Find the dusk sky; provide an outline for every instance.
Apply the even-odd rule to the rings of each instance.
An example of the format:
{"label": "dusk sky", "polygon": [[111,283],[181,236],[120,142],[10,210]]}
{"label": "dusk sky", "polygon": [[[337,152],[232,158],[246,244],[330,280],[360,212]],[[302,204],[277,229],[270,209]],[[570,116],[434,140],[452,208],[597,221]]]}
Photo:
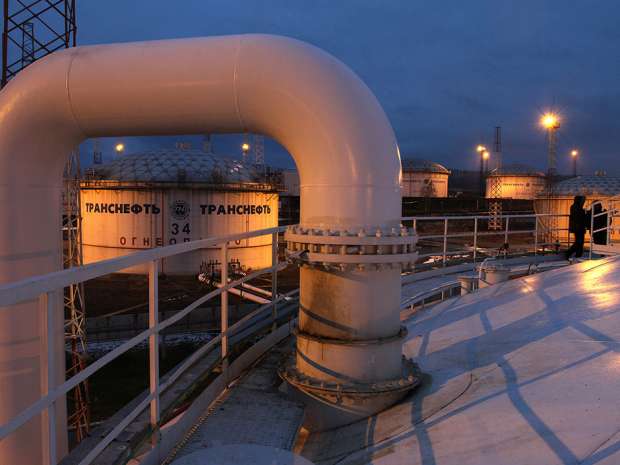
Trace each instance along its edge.
{"label": "dusk sky", "polygon": [[[620,174],[618,165],[620,124],[620,26],[620,2],[609,0],[520,1],[460,0],[428,1],[416,0],[186,0],[173,2],[161,0],[80,1],[78,8],[79,45],[116,42],[256,32],[279,34],[307,41],[331,53],[352,68],[376,94],[394,127],[402,154],[431,159],[456,168],[477,168],[475,149],[477,143],[492,145],[494,126],[503,128],[504,163],[523,162],[544,170],[546,166],[546,136],[537,123],[540,116],[547,109],[556,109],[563,118],[559,134],[558,171],[569,172],[569,150],[575,146],[583,153],[579,171],[607,170],[608,174]],[[129,152],[150,147],[174,145],[174,140],[189,140],[189,137],[126,140]],[[267,163],[292,167],[292,160],[276,143],[266,145]],[[215,139],[215,151],[237,155],[240,138],[223,137]],[[104,148],[110,154],[113,140],[105,140]],[[90,151],[90,144],[84,144],[83,151]]]}

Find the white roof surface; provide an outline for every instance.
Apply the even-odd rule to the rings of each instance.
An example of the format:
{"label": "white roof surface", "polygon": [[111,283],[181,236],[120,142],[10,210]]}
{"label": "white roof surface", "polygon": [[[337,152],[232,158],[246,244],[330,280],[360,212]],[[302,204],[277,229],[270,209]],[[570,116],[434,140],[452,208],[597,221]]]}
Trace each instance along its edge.
{"label": "white roof surface", "polygon": [[299,452],[315,463],[394,465],[517,465],[588,464],[607,465],[620,463],[620,258],[588,262],[511,281],[451,300],[417,313],[405,322],[410,332],[403,351],[418,363],[426,376],[421,388],[401,404],[371,419],[326,433],[311,435]]}

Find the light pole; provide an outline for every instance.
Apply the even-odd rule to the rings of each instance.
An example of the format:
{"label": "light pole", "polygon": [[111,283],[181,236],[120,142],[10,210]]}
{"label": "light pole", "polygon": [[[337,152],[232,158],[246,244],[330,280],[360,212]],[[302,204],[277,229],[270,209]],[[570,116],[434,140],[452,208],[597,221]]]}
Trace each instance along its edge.
{"label": "light pole", "polygon": [[547,129],[548,137],[548,175],[550,179],[557,174],[556,164],[557,154],[557,131],[560,127],[560,120],[557,114],[549,112],[544,114],[541,118],[540,122],[543,128]]}
{"label": "light pole", "polygon": [[125,150],[125,146],[124,143],[117,143],[115,146],[115,151],[117,155],[121,155],[124,151]]}
{"label": "light pole", "polygon": [[241,144],[242,154],[242,158],[244,162],[247,162],[248,154],[250,147],[249,143],[245,142]]}
{"label": "light pole", "polygon": [[573,176],[576,177],[577,175],[577,159],[579,154],[578,150],[574,149],[573,149],[570,154],[572,159],[573,171]]}
{"label": "light pole", "polygon": [[486,148],[482,145],[477,145],[476,150],[480,157],[480,163],[479,184],[480,194],[483,198],[485,196],[484,181],[484,162],[489,158],[489,153]]}

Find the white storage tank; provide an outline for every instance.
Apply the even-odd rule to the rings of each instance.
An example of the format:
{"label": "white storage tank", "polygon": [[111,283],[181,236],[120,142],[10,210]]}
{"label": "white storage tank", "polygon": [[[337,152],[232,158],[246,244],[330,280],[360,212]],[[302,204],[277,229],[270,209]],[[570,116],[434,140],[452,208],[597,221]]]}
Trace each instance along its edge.
{"label": "white storage tank", "polygon": [[[534,211],[538,214],[566,215],[561,217],[542,218],[540,222],[544,229],[560,229],[553,236],[553,240],[558,239],[562,242],[568,242],[568,216],[575,196],[582,195],[586,197],[584,208],[589,209],[592,202],[597,201],[603,202],[604,208],[608,210],[618,207],[620,200],[620,177],[615,177],[600,175],[587,175],[570,178],[556,183],[551,190],[540,193],[534,201]],[[611,242],[618,242],[617,234],[612,230],[610,237]],[[589,241],[589,231],[586,231],[586,241]]]}
{"label": "white storage tank", "polygon": [[448,196],[448,179],[451,172],[440,164],[426,160],[413,158],[402,160],[402,174],[401,191],[402,197],[434,197],[443,198]]}
{"label": "white storage tank", "polygon": [[[275,227],[278,221],[278,195],[274,186],[266,182],[262,171],[233,159],[193,150],[163,150],[120,156],[111,162],[91,170],[81,185],[82,237],[84,262],[88,263],[120,256],[140,250],[210,237]],[[230,244],[230,261],[238,262],[242,269],[257,269],[271,266],[271,236],[241,240]],[[202,265],[219,261],[219,249],[206,249],[201,251],[163,260],[161,268],[164,274],[198,274]],[[146,266],[124,270],[133,273],[146,273]]]}
{"label": "white storage tank", "polygon": [[486,198],[496,197],[491,194],[491,184],[499,178],[501,189],[499,198],[511,199],[534,200],[539,193],[545,190],[546,182],[545,174],[523,164],[512,164],[499,169],[495,169],[487,176],[486,183]]}

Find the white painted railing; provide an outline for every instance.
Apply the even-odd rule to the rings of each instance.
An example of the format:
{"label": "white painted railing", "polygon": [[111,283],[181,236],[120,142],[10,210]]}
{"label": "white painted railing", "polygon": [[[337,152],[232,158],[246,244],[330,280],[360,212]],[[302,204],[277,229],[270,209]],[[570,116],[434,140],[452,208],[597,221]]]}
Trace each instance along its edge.
{"label": "white painted railing", "polygon": [[[288,265],[278,261],[278,234],[286,228],[271,228],[263,230],[217,237],[142,251],[129,255],[27,279],[18,282],[0,286],[0,308],[39,298],[42,309],[46,310],[48,343],[46,369],[46,394],[36,402],[0,427],[0,440],[6,437],[37,415],[42,414],[46,417],[46,429],[47,461],[53,464],[57,462],[56,440],[55,403],[72,389],[113,360],[142,342],[148,340],[149,354],[149,394],[109,432],[78,464],[89,465],[145,408],[150,407],[150,426],[156,431],[159,425],[161,412],[159,402],[160,394],[173,384],[188,368],[217,345],[221,345],[222,370],[226,370],[229,354],[229,337],[250,318],[271,307],[272,330],[275,326],[278,316],[278,304],[292,297],[292,293],[277,297],[277,272]],[[55,292],[62,292],[65,287],[99,277],[141,264],[148,264],[149,284],[149,327],[99,359],[78,374],[58,385],[54,377],[55,356],[53,332],[55,319],[63,314],[53,306]],[[228,244],[234,241],[266,235],[272,235],[272,266],[249,274],[232,282],[228,282],[228,266],[222,266],[222,282],[226,284],[206,294],[166,320],[159,322],[158,317],[158,272],[160,259],[206,248],[220,247],[222,264],[228,263]],[[204,303],[217,296],[221,297],[221,331],[219,335],[197,350],[161,382],[159,371],[159,333],[188,315]],[[267,273],[272,273],[272,300],[232,326],[228,327],[228,290]]]}
{"label": "white painted railing", "polygon": [[[593,202],[590,206],[590,221],[589,254],[589,258],[592,259],[593,251],[596,251],[596,246],[599,245],[608,246],[612,245],[612,235],[614,231],[613,227],[614,221],[612,221],[620,216],[620,210],[616,208],[617,200],[610,200],[606,202],[600,201]],[[595,233],[605,232],[605,244],[598,244],[594,242]],[[605,223],[602,227],[595,229],[596,218],[604,218]],[[601,212],[595,214],[594,211],[596,206],[601,206]]]}
{"label": "white painted railing", "polygon": [[[229,337],[252,317],[271,307],[272,330],[278,318],[278,304],[290,299],[298,290],[283,296],[277,296],[277,272],[288,265],[278,261],[278,234],[286,228],[281,227],[211,238],[141,251],[133,254],[35,277],[0,286],[0,308],[39,298],[41,308],[46,310],[48,336],[53,335],[54,319],[63,317],[53,306],[55,292],[62,292],[65,287],[116,272],[137,265],[148,264],[149,286],[149,327],[100,358],[78,374],[60,384],[54,378],[54,369],[45,369],[47,390],[44,396],[0,427],[0,440],[6,437],[37,415],[42,414],[47,417],[47,431],[48,463],[57,462],[56,441],[55,403],[76,386],[118,357],[139,344],[148,340],[149,354],[149,391],[147,396],[92,448],[78,465],[88,465],[142,412],[149,406],[151,427],[156,431],[160,421],[161,410],[159,402],[160,394],[168,388],[199,359],[220,344],[222,369],[226,370],[229,354]],[[272,266],[249,274],[229,283],[227,266],[222,267],[222,286],[201,297],[177,313],[163,321],[158,320],[158,272],[161,259],[206,248],[219,247],[223,265],[228,262],[229,242],[267,235],[272,235]],[[537,241],[541,231],[554,232],[548,228],[541,228],[541,218],[566,215],[502,215],[506,228],[499,232],[492,231],[484,232],[479,230],[479,224],[491,216],[409,217],[403,218],[403,222],[412,222],[415,229],[422,222],[443,222],[443,235],[421,235],[420,239],[441,239],[443,244],[442,262],[445,266],[450,255],[471,251],[475,261],[478,248],[478,237],[489,235],[503,235],[506,244],[510,235],[531,233],[534,237],[534,254],[544,243]],[[221,333],[200,348],[184,361],[162,382],[159,371],[159,336],[162,331],[188,315],[209,300],[219,295],[221,300]],[[228,327],[228,290],[268,273],[272,275],[271,301],[232,326]],[[473,248],[466,248],[459,252],[448,251],[448,239],[473,236]],[[434,289],[409,299],[406,306],[410,306],[456,286],[453,282],[438,289]],[[510,220],[516,218],[521,219],[534,218],[534,230],[510,230]],[[449,221],[473,221],[473,231],[449,233]],[[54,367],[56,363],[52,337],[47,337],[48,346],[46,367]],[[421,254],[422,257],[437,254]]]}
{"label": "white painted railing", "polygon": [[[441,263],[445,266],[451,256],[456,255],[471,254],[474,262],[476,262],[478,253],[481,249],[479,239],[488,236],[501,236],[505,245],[509,245],[511,235],[531,235],[533,239],[531,247],[533,253],[537,254],[541,247],[549,246],[564,245],[568,243],[568,232],[567,228],[554,227],[552,223],[559,218],[567,218],[567,214],[515,214],[513,215],[501,215],[501,219],[504,226],[501,230],[493,231],[483,231],[480,227],[483,222],[492,219],[490,215],[438,216],[419,216],[405,217],[401,220],[418,231],[418,242],[433,239],[440,239],[442,243],[440,252],[432,252],[419,254],[420,258],[436,256],[441,256]],[[423,223],[440,223],[442,227],[442,234],[423,234],[419,232],[419,226]],[[460,239],[471,237],[473,241],[472,246],[462,247],[452,247],[449,251],[449,239]],[[449,222],[471,222],[471,226],[464,231],[449,233]],[[524,220],[529,220],[534,223],[533,229],[514,229],[514,223]],[[545,236],[550,236],[558,239],[550,241],[545,240]]]}

